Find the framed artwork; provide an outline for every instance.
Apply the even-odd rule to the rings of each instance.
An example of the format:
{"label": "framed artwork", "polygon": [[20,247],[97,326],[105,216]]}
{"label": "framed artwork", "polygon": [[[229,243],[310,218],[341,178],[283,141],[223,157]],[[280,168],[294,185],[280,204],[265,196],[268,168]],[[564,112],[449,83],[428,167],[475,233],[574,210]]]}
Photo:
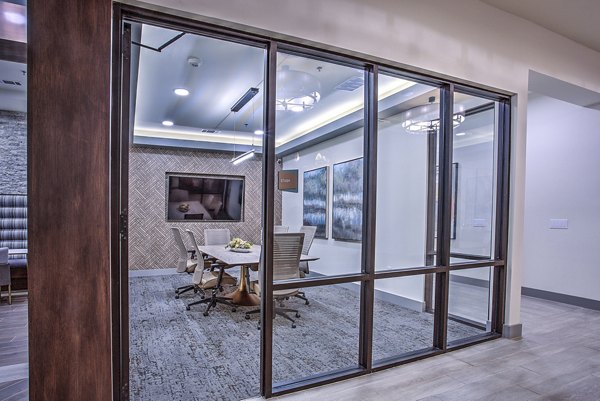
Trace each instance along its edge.
{"label": "framed artwork", "polygon": [[328,237],[327,222],[328,183],[327,179],[328,175],[328,167],[322,167],[313,170],[305,171],[303,175],[303,225],[312,226],[317,226],[315,238],[321,238],[325,239]]}
{"label": "framed artwork", "polygon": [[332,237],[337,240],[350,241],[362,241],[363,195],[363,157],[351,160],[333,165],[333,212]]}

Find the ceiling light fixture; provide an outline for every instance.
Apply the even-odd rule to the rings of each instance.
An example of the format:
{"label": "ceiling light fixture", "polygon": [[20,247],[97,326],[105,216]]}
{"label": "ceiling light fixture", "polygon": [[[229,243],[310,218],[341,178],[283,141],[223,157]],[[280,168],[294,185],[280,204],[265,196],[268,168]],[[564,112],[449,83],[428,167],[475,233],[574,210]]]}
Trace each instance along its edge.
{"label": "ceiling light fixture", "polygon": [[251,87],[245,94],[241,96],[239,100],[231,107],[231,111],[235,113],[242,109],[259,91],[259,89],[254,87]]}
{"label": "ceiling light fixture", "polygon": [[254,131],[254,134],[257,135],[264,135],[264,131],[262,130],[258,129]]}
{"label": "ceiling light fixture", "polygon": [[305,110],[310,109],[320,100],[320,94],[321,86],[319,80],[313,75],[302,71],[292,70],[285,64],[277,73],[276,110],[285,111],[301,112]]}
{"label": "ceiling light fixture", "polygon": [[466,134],[466,132],[460,132],[456,133],[456,136],[465,136]]}
{"label": "ceiling light fixture", "polygon": [[27,20],[25,16],[19,13],[11,11],[4,11],[4,18],[7,22],[18,25],[22,25],[26,24]]}
{"label": "ceiling light fixture", "polygon": [[[402,118],[403,122],[401,124],[407,133],[429,133],[438,130],[440,125],[439,110],[440,105],[432,95],[428,100],[427,104],[411,108],[403,113]],[[453,128],[457,127],[464,121],[465,117],[463,113],[457,113],[453,115]]]}
{"label": "ceiling light fixture", "polygon": [[177,88],[173,90],[174,93],[179,96],[187,96],[190,94],[189,90],[188,90],[184,88]]}
{"label": "ceiling light fixture", "polygon": [[169,120],[164,120],[163,122],[162,120],[162,125],[165,126],[170,127],[174,125],[174,122]]}

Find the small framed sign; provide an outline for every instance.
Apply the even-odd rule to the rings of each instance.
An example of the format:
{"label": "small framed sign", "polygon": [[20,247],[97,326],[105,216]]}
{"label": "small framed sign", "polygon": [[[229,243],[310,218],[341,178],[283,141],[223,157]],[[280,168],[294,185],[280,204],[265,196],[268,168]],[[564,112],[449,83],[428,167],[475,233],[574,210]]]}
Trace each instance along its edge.
{"label": "small framed sign", "polygon": [[294,192],[297,193],[298,191],[298,170],[281,170],[278,174],[278,189],[282,191]]}

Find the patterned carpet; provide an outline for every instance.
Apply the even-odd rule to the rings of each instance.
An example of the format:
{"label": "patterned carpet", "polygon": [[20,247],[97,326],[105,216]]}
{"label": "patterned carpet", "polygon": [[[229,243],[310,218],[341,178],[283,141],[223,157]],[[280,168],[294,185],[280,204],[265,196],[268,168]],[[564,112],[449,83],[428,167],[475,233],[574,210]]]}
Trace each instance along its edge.
{"label": "patterned carpet", "polygon": [[[250,307],[241,307],[234,313],[227,307],[220,305],[207,317],[203,316],[204,306],[192,307],[191,311],[185,311],[185,304],[199,298],[192,293],[186,293],[179,299],[174,299],[174,288],[189,283],[189,275],[173,275],[130,278],[130,399],[139,401],[208,400],[242,400],[259,394],[259,361],[260,343],[256,317],[246,321],[243,313]],[[302,316],[297,321],[297,328],[293,329],[287,320],[277,317],[274,322],[273,375],[275,383],[356,365],[358,356],[359,301],[358,292],[341,286],[305,289],[311,303],[307,307],[299,298],[288,301],[286,306],[298,308]],[[377,359],[431,347],[433,316],[402,307],[389,302],[376,300],[375,312],[373,355]],[[450,321],[449,330],[453,338],[469,337],[481,332],[476,329]]]}

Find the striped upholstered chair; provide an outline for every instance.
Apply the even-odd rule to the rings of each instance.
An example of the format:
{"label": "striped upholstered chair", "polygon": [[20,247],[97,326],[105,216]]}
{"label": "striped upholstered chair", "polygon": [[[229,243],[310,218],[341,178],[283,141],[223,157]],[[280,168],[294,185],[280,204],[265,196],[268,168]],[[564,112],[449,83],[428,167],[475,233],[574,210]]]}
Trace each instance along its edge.
{"label": "striped upholstered chair", "polygon": [[[27,195],[0,195],[0,248],[7,247],[10,249],[27,249]],[[27,257],[24,253],[23,255],[9,255],[9,262],[13,284],[12,290],[27,289],[26,279]]]}

